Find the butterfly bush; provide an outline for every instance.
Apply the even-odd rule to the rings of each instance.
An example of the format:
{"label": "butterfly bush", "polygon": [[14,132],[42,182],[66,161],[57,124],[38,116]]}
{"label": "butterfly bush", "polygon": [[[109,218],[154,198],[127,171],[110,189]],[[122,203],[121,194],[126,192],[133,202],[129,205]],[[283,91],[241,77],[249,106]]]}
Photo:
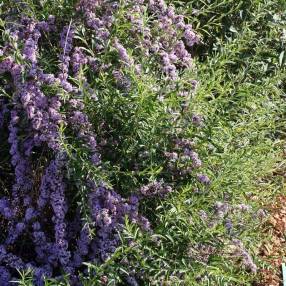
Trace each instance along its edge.
{"label": "butterfly bush", "polygon": [[[118,191],[102,178],[89,174],[93,170],[100,173],[105,171],[104,148],[107,139],[99,135],[88,108],[90,103],[97,105],[97,91],[93,78],[107,73],[115,88],[127,96],[134,90],[132,76],[142,76],[146,73],[156,77],[159,85],[154,89],[162,102],[169,92],[162,95],[159,89],[163,88],[172,92],[176,91],[176,81],[184,71],[193,67],[191,49],[199,40],[191,25],[186,23],[183,15],[176,14],[175,8],[160,0],[93,1],[81,0],[75,5],[72,19],[59,19],[51,15],[40,21],[22,14],[14,17],[5,28],[5,41],[1,44],[0,63],[0,85],[8,96],[0,95],[0,132],[7,135],[9,147],[8,153],[13,180],[12,185],[7,187],[9,191],[1,193],[0,204],[0,219],[5,227],[0,240],[0,285],[11,285],[10,281],[18,278],[17,270],[32,270],[35,285],[43,285],[45,278],[61,279],[63,272],[68,274],[71,285],[80,285],[79,273],[84,270],[83,262],[101,263],[110,257],[120,243],[119,233],[126,218],[146,231],[151,231],[151,224],[139,211],[140,202],[146,197],[163,197],[171,193],[176,186],[173,178],[179,175],[183,178],[196,173],[197,181],[207,185],[211,182],[205,174],[195,172],[202,164],[193,142],[182,137],[172,138],[161,159],[166,165],[166,170],[170,176],[142,181],[142,185],[129,192]],[[83,167],[79,182],[75,179],[77,171],[72,167],[73,158],[86,158],[87,170]],[[86,41],[93,44],[93,53],[82,45],[79,39],[79,29],[85,27]],[[188,90],[193,93],[195,83],[191,78],[188,86],[178,91],[178,97],[184,94],[184,107],[187,103]],[[51,52],[54,62],[51,66],[43,61],[44,54],[50,51],[50,42],[53,47]],[[165,109],[173,122],[181,106]],[[114,33],[118,21],[125,21],[129,30]],[[198,114],[191,119],[195,126],[201,126],[202,118]],[[79,192],[85,202],[85,212],[80,204]],[[110,142],[115,146],[119,143],[113,138]],[[85,188],[85,194],[80,193],[81,188]],[[143,151],[143,158],[150,153]],[[104,129],[106,121],[99,127]],[[150,19],[146,20],[146,12]],[[95,229],[94,236],[91,229]]]}

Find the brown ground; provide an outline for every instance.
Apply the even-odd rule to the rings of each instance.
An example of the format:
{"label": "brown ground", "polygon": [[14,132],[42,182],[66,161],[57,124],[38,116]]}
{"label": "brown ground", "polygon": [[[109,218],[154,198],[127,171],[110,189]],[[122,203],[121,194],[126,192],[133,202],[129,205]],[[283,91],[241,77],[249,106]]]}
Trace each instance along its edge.
{"label": "brown ground", "polygon": [[279,196],[276,201],[276,202],[271,205],[269,209],[271,215],[269,219],[266,224],[266,236],[269,237],[263,244],[260,249],[260,254],[264,261],[270,264],[272,269],[265,269],[261,271],[261,279],[259,283],[255,284],[257,286],[277,286],[281,285],[282,281],[281,265],[282,263],[283,257],[286,257],[286,196]]}

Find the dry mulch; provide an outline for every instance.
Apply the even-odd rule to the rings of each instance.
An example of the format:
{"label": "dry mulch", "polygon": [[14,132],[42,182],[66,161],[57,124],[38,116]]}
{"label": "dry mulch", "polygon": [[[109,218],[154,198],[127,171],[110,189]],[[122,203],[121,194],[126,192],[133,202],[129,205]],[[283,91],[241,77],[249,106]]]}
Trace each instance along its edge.
{"label": "dry mulch", "polygon": [[269,237],[262,245],[260,249],[260,255],[264,261],[272,266],[271,269],[265,269],[261,270],[261,278],[259,282],[254,285],[259,286],[278,286],[282,285],[282,278],[281,263],[285,262],[285,258],[283,262],[283,257],[286,257],[286,196],[279,196],[276,201],[268,209],[270,213],[270,217],[266,223],[265,234]]}

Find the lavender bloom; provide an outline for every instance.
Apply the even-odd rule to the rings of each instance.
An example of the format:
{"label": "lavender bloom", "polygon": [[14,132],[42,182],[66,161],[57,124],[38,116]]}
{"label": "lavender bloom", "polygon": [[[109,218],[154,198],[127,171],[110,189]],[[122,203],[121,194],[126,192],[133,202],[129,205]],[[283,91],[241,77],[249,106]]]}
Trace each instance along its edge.
{"label": "lavender bloom", "polygon": [[62,86],[67,92],[71,92],[73,89],[72,85],[67,81],[69,69],[70,59],[69,55],[72,50],[73,46],[74,28],[70,22],[70,25],[64,27],[61,33],[60,45],[63,51],[61,55],[59,56],[60,64],[60,72],[58,77]]}
{"label": "lavender bloom", "polygon": [[236,209],[242,212],[246,212],[250,211],[251,207],[251,206],[243,204],[238,204],[240,205],[236,205],[235,208]]}
{"label": "lavender bloom", "polygon": [[225,227],[229,234],[230,233],[231,234],[233,227],[233,225],[230,219],[228,217],[225,222]]}
{"label": "lavender bloom", "polygon": [[[170,171],[171,171],[175,174],[177,174],[185,176],[191,174],[196,168],[200,168],[202,164],[198,154],[194,150],[194,143],[192,140],[183,138],[183,139],[179,138],[174,141],[175,145],[173,150],[177,152],[168,153],[170,152],[165,152],[165,156],[169,159],[168,166]],[[197,178],[201,183],[205,184],[209,184],[210,182],[209,178],[205,175],[199,174],[198,173]]]}
{"label": "lavender bloom", "polygon": [[16,126],[19,121],[18,114],[16,110],[11,110],[11,118],[9,126],[9,132],[10,130],[8,141],[11,145],[10,149],[10,153],[12,157],[12,163],[15,168],[15,172],[16,180],[13,186],[13,192],[14,204],[18,203],[20,198],[19,195],[19,191],[20,189],[25,192],[31,189],[32,183],[28,175],[29,171],[29,166],[28,162],[22,155],[19,150],[19,142],[17,134],[18,133],[18,129]]}
{"label": "lavender bloom", "polygon": [[178,153],[176,152],[165,152],[164,154],[170,161],[174,162],[178,160]]}
{"label": "lavender bloom", "polygon": [[87,64],[88,60],[86,56],[84,54],[80,48],[75,48],[74,53],[72,55],[72,60],[73,70],[74,74],[78,74],[79,71],[81,67],[82,66],[86,64]]}
{"label": "lavender bloom", "polygon": [[75,109],[79,110],[83,110],[84,108],[84,103],[83,105],[82,101],[75,99],[70,99],[69,102],[70,106]]}
{"label": "lavender bloom", "polygon": [[229,205],[227,203],[217,202],[216,201],[215,208],[215,212],[218,218],[221,219],[226,215],[229,209]]}
{"label": "lavender bloom", "polygon": [[[158,17],[157,24],[158,22],[158,28],[162,33],[161,37],[153,43],[149,44],[150,50],[158,54],[164,54],[163,59],[163,70],[166,74],[171,80],[175,80],[177,77],[177,69],[183,67],[191,67],[192,63],[192,58],[190,53],[188,52],[182,39],[183,38],[190,47],[197,42],[197,36],[192,29],[191,25],[186,25],[184,22],[184,17],[181,15],[176,15],[173,7],[171,6],[168,7],[164,1],[153,1],[149,1],[149,7],[152,12]],[[183,37],[180,36],[183,31]],[[171,51],[168,53],[164,52],[166,51]]]}
{"label": "lavender bloom", "polygon": [[91,157],[91,162],[96,166],[97,166],[101,163],[101,159],[100,154],[96,153],[94,153]]}
{"label": "lavender bloom", "polygon": [[184,39],[185,37],[188,46],[192,47],[194,44],[199,43],[199,39],[197,35],[194,32],[191,25],[186,25],[185,28],[184,35]]}
{"label": "lavender bloom", "polygon": [[4,245],[0,244],[0,262],[3,262],[4,259],[7,254],[7,251]]}
{"label": "lavender bloom", "polygon": [[192,58],[188,51],[186,49],[185,45],[183,41],[178,41],[174,48],[174,52],[178,59],[179,59],[182,66],[191,67],[192,65]]}
{"label": "lavender bloom", "polygon": [[97,51],[102,51],[102,50],[106,44],[110,37],[110,32],[109,32],[114,20],[114,16],[113,15],[115,11],[116,11],[118,7],[117,3],[108,3],[108,1],[101,0],[95,1],[81,0],[78,5],[77,9],[82,11],[84,15],[86,22],[87,26],[92,29],[95,34],[98,41],[98,45],[96,47]]}
{"label": "lavender bloom", "polygon": [[193,115],[192,118],[192,123],[196,126],[201,126],[203,121],[203,120],[202,116],[198,115]]}
{"label": "lavender bloom", "polygon": [[88,124],[88,119],[86,114],[80,111],[74,111],[71,118],[70,119],[71,122],[80,128],[82,126]]}
{"label": "lavender bloom", "polygon": [[23,232],[26,228],[25,222],[24,224],[22,221],[11,226],[8,232],[7,238],[5,242],[6,245],[9,245],[14,243]]}
{"label": "lavender bloom", "polygon": [[193,145],[194,147],[194,142],[192,140],[183,138],[184,139],[176,139],[175,142],[176,145],[174,146],[178,149],[183,148],[187,148],[192,149]]}
{"label": "lavender bloom", "polygon": [[164,73],[173,80],[177,78],[177,71],[176,66],[172,63],[174,62],[174,58],[171,58],[170,55],[165,52],[161,52],[161,53],[163,68]]}
{"label": "lavender bloom", "polygon": [[94,256],[104,260],[115,250],[119,242],[119,238],[115,232],[121,228],[124,222],[125,215],[128,215],[132,222],[137,222],[148,229],[149,226],[145,218],[138,215],[138,200],[134,200],[134,197],[131,198],[131,203],[129,204],[119,195],[115,192],[104,187],[98,187],[94,186],[94,190],[90,194],[89,199],[92,212],[92,218],[93,218],[97,228],[97,237],[91,244],[91,248],[94,252]]}
{"label": "lavender bloom", "polygon": [[[98,152],[97,148],[97,144],[96,140],[95,135],[91,130],[91,125],[88,119],[88,116],[82,111],[72,111],[69,117],[69,121],[72,127],[77,133],[78,138],[83,140],[89,149],[92,154],[91,155],[91,161],[95,166],[99,166],[101,162],[100,155]],[[74,109],[77,105],[78,107],[79,102],[73,100],[71,105]],[[82,109],[83,109],[83,105],[84,104],[80,103]]]}
{"label": "lavender bloom", "polygon": [[266,217],[267,215],[266,211],[262,209],[259,209],[256,214],[256,216],[260,219],[262,219]]}
{"label": "lavender bloom", "polygon": [[63,50],[63,55],[69,54],[70,53],[72,49],[72,45],[74,34],[74,27],[73,27],[70,22],[70,25],[64,27],[61,33],[60,38],[61,36],[60,42],[60,46]]}
{"label": "lavender bloom", "polygon": [[67,207],[65,201],[64,190],[65,186],[63,182],[63,178],[61,173],[61,169],[63,162],[57,159],[53,161],[49,166],[49,170],[52,176],[53,176],[50,180],[50,198],[52,209],[53,207],[54,215],[53,219],[55,226],[55,237],[57,250],[58,254],[58,258],[60,262],[64,267],[68,265],[70,257],[70,253],[68,250],[68,243],[66,239],[65,240],[66,232],[65,215]]}
{"label": "lavender bloom", "polygon": [[202,163],[200,159],[199,158],[198,154],[196,152],[192,151],[190,152],[190,156],[193,162],[192,166],[195,168],[197,168],[201,167]]}
{"label": "lavender bloom", "polygon": [[235,238],[232,242],[236,248],[234,253],[233,254],[234,257],[241,258],[242,260],[242,262],[246,269],[252,271],[250,272],[256,273],[257,271],[257,267],[253,261],[252,257],[250,255],[246,250],[243,245],[243,244],[240,240],[236,239]]}
{"label": "lavender bloom", "polygon": [[[15,64],[8,58],[7,60],[1,63],[1,67],[3,72],[10,71],[14,81],[14,83],[18,91],[16,94],[16,101],[18,96],[19,97],[27,114],[28,118],[32,120],[32,125],[35,130],[42,128],[42,132],[47,134],[42,134],[42,139],[49,141],[50,146],[57,148],[55,141],[55,137],[57,137],[57,126],[54,126],[54,131],[50,130],[52,129],[48,122],[44,121],[48,119],[45,109],[47,105],[47,100],[46,98],[35,83],[31,82],[23,84],[22,81],[22,66]],[[55,123],[60,122],[57,119]]]}
{"label": "lavender bloom", "polygon": [[9,286],[10,284],[11,275],[10,274],[6,268],[2,266],[0,266],[0,285],[3,286]]}
{"label": "lavender bloom", "polygon": [[92,71],[97,72],[98,72],[100,68],[100,64],[97,59],[92,57],[88,57],[87,60],[88,60],[88,64]]}
{"label": "lavender bloom", "polygon": [[148,184],[140,188],[139,192],[144,196],[148,197],[157,196],[155,195],[162,196],[163,196],[171,192],[172,192],[172,188],[164,183],[162,179],[161,181],[155,181]]}
{"label": "lavender bloom", "polygon": [[114,76],[117,86],[121,89],[126,90],[124,91],[129,91],[131,87],[131,83],[129,79],[125,76],[124,75],[122,72],[116,70],[112,72],[113,77]]}
{"label": "lavender bloom", "polygon": [[26,209],[25,216],[25,220],[28,222],[32,219],[37,217],[38,213],[37,212],[33,207],[30,207]]}
{"label": "lavender bloom", "polygon": [[130,276],[129,275],[126,279],[127,285],[132,286],[138,286],[139,285],[135,278],[136,277]]}
{"label": "lavender bloom", "polygon": [[37,61],[36,51],[37,49],[37,44],[36,40],[35,40],[31,37],[26,40],[23,52],[25,58],[29,60],[33,63],[36,63]]}
{"label": "lavender bloom", "polygon": [[125,48],[124,48],[122,44],[121,45],[117,39],[116,39],[114,43],[114,46],[115,48],[118,52],[120,60],[125,64],[129,66],[134,64],[134,60],[131,58],[130,57],[127,52]]}
{"label": "lavender bloom", "polygon": [[41,35],[40,31],[36,28],[36,23],[26,18],[25,20],[24,18],[24,22],[26,19],[27,23],[22,23],[27,25],[26,28],[29,36],[28,37],[24,42],[23,55],[24,58],[28,60],[32,63],[32,67],[36,65],[37,63],[37,57],[38,41],[41,36]]}
{"label": "lavender bloom", "polygon": [[[15,181],[9,194],[0,198],[0,213],[7,230],[3,235],[3,243],[0,247],[0,284],[9,285],[17,269],[24,270],[29,268],[34,271],[34,285],[44,285],[43,277],[63,278],[58,273],[63,270],[70,275],[70,284],[79,286],[78,272],[84,269],[82,262],[101,262],[108,258],[116,249],[120,242],[118,231],[122,230],[126,216],[146,231],[150,231],[150,222],[139,214],[139,200],[144,197],[163,196],[172,191],[171,187],[162,181],[155,181],[141,188],[139,194],[124,198],[114,190],[103,185],[92,185],[87,195],[91,213],[91,224],[95,229],[95,237],[90,237],[88,226],[82,227],[79,209],[67,213],[68,207],[75,207],[74,186],[72,181],[65,185],[68,161],[60,156],[62,151],[59,129],[63,125],[67,131],[64,135],[74,133],[77,137],[77,142],[93,164],[101,169],[101,146],[97,146],[97,137],[85,110],[86,97],[95,98],[94,82],[88,83],[89,77],[83,78],[85,82],[82,90],[67,80],[71,75],[77,77],[81,68],[86,64],[93,68],[97,73],[108,72],[112,69],[113,63],[102,61],[102,55],[108,43],[113,43],[113,47],[117,52],[120,63],[113,73],[116,85],[127,93],[131,90],[133,82],[120,70],[124,65],[131,68],[138,77],[146,72],[144,62],[137,65],[119,39],[114,39],[110,31],[122,3],[102,0],[80,0],[78,6],[86,24],[87,37],[92,34],[97,58],[88,57],[83,47],[76,47],[78,41],[74,41],[76,27],[71,23],[63,28],[60,35],[59,72],[48,75],[39,65],[39,46],[43,51],[46,47],[45,37],[57,30],[54,16],[49,16],[47,20],[38,22],[23,16],[18,22],[14,21],[9,32],[11,43],[7,43],[0,51],[0,74],[9,73],[13,79],[3,88],[14,95],[4,101],[0,100],[0,129],[3,124],[4,116],[8,123],[8,141],[10,145],[11,165],[14,169]],[[175,9],[162,1],[149,1],[137,0],[126,2],[127,21],[132,24],[128,46],[135,56],[143,54],[146,60],[154,63],[154,73],[162,74],[162,70],[170,80],[176,79],[183,68],[188,67],[191,57],[181,40],[194,37],[190,27],[185,26],[183,17],[175,14]],[[164,155],[173,163],[179,160],[185,147],[192,151],[189,140],[180,140],[180,149]],[[143,21],[144,13],[153,13],[150,22]],[[26,251],[26,239],[31,247],[31,253]],[[196,155],[184,154],[196,162]],[[130,283],[136,285],[136,281],[130,275]],[[76,16],[76,23],[82,24],[81,18]],[[67,187],[72,185],[67,197]],[[77,228],[71,225],[78,223]]]}
{"label": "lavender bloom", "polygon": [[99,7],[100,4],[102,4],[102,1],[92,1],[86,0],[82,0],[78,3],[77,10],[82,10],[83,12],[90,13],[98,7]]}
{"label": "lavender bloom", "polygon": [[197,178],[199,181],[200,182],[203,184],[207,185],[210,184],[210,180],[207,175],[201,174],[197,174]]}
{"label": "lavender bloom", "polygon": [[[49,108],[49,103],[48,99],[40,89],[39,87],[32,84],[32,83],[28,83],[23,86],[22,91],[20,94],[20,98],[26,110],[28,118],[31,119],[32,127],[35,131],[35,136],[39,136],[40,141],[47,142],[49,147],[57,151],[59,147],[58,137],[59,137],[58,131],[59,125],[62,121],[62,117],[58,112],[58,110]],[[52,103],[54,99],[52,97],[51,101]]]}
{"label": "lavender bloom", "polygon": [[24,263],[21,258],[17,257],[17,256],[12,254],[8,252],[7,252],[6,248],[2,245],[0,245],[0,263],[4,263],[6,265],[4,266],[10,267],[13,269],[17,269],[22,270],[26,268]]}
{"label": "lavender bloom", "polygon": [[58,264],[58,254],[57,247],[52,243],[48,242],[48,238],[44,231],[41,228],[41,226],[39,222],[35,222],[32,226],[33,228],[32,239],[35,246],[35,250],[37,257],[37,261],[42,263],[45,265],[57,266]]}
{"label": "lavender bloom", "polygon": [[170,79],[173,80],[177,79],[178,76],[176,67],[174,66],[176,65],[171,65],[173,64],[166,66],[163,67],[163,70]]}
{"label": "lavender bloom", "polygon": [[46,170],[44,176],[42,177],[40,189],[40,194],[37,203],[39,209],[41,210],[48,202],[50,195],[50,189],[54,188],[53,183],[54,183],[53,180],[54,170],[51,168],[54,166],[49,166]]}
{"label": "lavender bloom", "polygon": [[0,74],[2,74],[8,71],[12,70],[13,65],[13,61],[12,58],[9,57],[7,58],[2,61],[1,60],[0,67]]}
{"label": "lavender bloom", "polygon": [[54,84],[56,81],[56,79],[54,75],[52,74],[46,74],[41,71],[38,71],[38,79],[42,82],[48,85]]}
{"label": "lavender bloom", "polygon": [[52,274],[52,270],[50,266],[48,265],[43,266],[45,267],[38,267],[34,269],[34,281],[36,286],[44,286],[44,278],[50,278]]}
{"label": "lavender bloom", "polygon": [[167,9],[167,6],[164,0],[149,0],[149,5],[150,9],[154,12],[158,12],[161,11],[161,13],[165,13]]}
{"label": "lavender bloom", "polygon": [[0,200],[0,213],[7,219],[8,219],[12,218],[13,214],[9,200],[6,198],[2,197]]}
{"label": "lavender bloom", "polygon": [[89,246],[91,241],[89,231],[86,226],[81,230],[80,234],[80,238],[77,241],[77,248],[73,256],[73,262],[76,267],[78,267],[82,264],[83,260],[83,257],[87,256],[89,251]]}
{"label": "lavender bloom", "polygon": [[39,30],[48,33],[46,32],[51,32],[55,31],[56,27],[55,29],[55,16],[51,15],[49,15],[47,21],[41,21],[37,23],[36,24],[36,29],[38,29]]}
{"label": "lavender bloom", "polygon": [[202,243],[198,243],[200,244],[191,245],[189,248],[188,254],[190,258],[191,258],[202,263],[207,264],[209,260],[210,256],[216,252],[216,248],[210,245]]}

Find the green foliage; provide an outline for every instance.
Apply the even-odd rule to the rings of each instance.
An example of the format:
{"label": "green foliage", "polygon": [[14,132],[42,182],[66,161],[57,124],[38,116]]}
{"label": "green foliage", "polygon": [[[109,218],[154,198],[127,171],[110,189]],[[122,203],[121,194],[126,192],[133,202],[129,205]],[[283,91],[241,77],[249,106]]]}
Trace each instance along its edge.
{"label": "green foliage", "polygon": [[[31,270],[29,270],[24,272],[20,271],[19,270],[20,278],[21,279],[10,281],[13,283],[18,283],[15,285],[24,286],[32,286],[34,285],[33,280],[33,274]],[[61,282],[50,279],[46,279],[44,283],[44,286],[62,286],[69,285],[68,282],[67,278],[66,278]]]}
{"label": "green foliage", "polygon": [[[163,90],[169,100],[161,104],[156,97],[157,92],[152,89],[157,83],[152,76],[139,77],[131,70],[126,69],[126,74],[135,86],[131,97],[116,89],[108,72],[97,75],[90,75],[98,92],[98,102],[85,98],[88,111],[100,137],[108,140],[103,156],[106,163],[103,173],[97,174],[86,161],[84,155],[63,131],[63,144],[71,156],[71,177],[80,184],[80,170],[89,170],[90,175],[106,179],[124,194],[137,188],[143,183],[160,175],[169,179],[166,173],[162,153],[168,149],[172,135],[180,133],[194,140],[204,163],[204,170],[212,180],[211,185],[206,187],[191,180],[182,182],[181,186],[164,201],[146,201],[141,210],[152,221],[153,233],[145,233],[126,220],[125,231],[121,234],[122,244],[103,265],[88,265],[89,273],[81,278],[85,286],[102,285],[105,280],[107,285],[125,285],[127,276],[131,271],[141,275],[141,285],[241,285],[250,285],[256,278],[228,255],[228,248],[233,237],[239,238],[250,252],[258,266],[262,265],[257,253],[261,235],[261,220],[257,219],[257,211],[283,189],[281,177],[272,177],[272,173],[282,158],[283,141],[285,137],[285,93],[286,79],[285,66],[286,24],[285,1],[238,1],[230,0],[192,1],[171,1],[182,9],[201,36],[202,42],[195,50],[197,73],[183,75],[181,85],[185,87],[184,78],[197,77],[200,84],[190,102],[190,108],[184,116],[190,117],[193,112],[204,116],[204,126],[199,129],[183,125],[184,118],[180,118],[177,129],[171,129],[170,117],[165,109],[181,106],[175,92]],[[231,205],[246,204],[251,206],[251,212],[240,216],[232,214],[230,218],[234,226],[234,235],[227,232],[224,218],[211,228],[199,216],[202,210],[215,220],[214,204],[219,201],[226,201]],[[68,15],[72,12],[73,1],[25,1],[39,18],[62,12]],[[198,259],[199,253],[194,256],[190,255],[190,250],[200,244],[210,245],[216,249],[206,262]],[[125,32],[124,11],[122,11],[122,21],[117,23],[115,32],[123,40],[128,41],[128,36]],[[77,40],[82,41],[88,52],[93,53],[92,42],[84,30],[78,36]],[[32,286],[29,275],[23,274],[20,285]],[[112,61],[113,53],[108,49],[105,60]],[[144,159],[139,157],[142,150],[150,155]],[[134,171],[135,162],[140,163],[139,171]],[[47,281],[45,286],[56,285]],[[41,15],[36,11],[39,4]],[[84,189],[79,195],[85,197]],[[61,5],[66,10],[58,9]],[[114,141],[119,142],[115,147]]]}
{"label": "green foliage", "polygon": [[[259,267],[264,265],[257,256],[261,233],[261,220],[255,219],[262,205],[272,200],[283,188],[282,180],[278,177],[271,178],[271,174],[282,159],[285,120],[284,119],[285,65],[284,61],[285,39],[281,41],[285,21],[284,2],[270,1],[211,1],[211,3],[200,1],[189,1],[185,3],[178,3],[184,10],[189,9],[190,20],[201,33],[204,46],[198,46],[196,53],[200,55],[197,65],[197,76],[200,82],[199,87],[191,102],[191,110],[204,115],[204,126],[200,132],[192,132],[192,127],[186,127],[185,133],[196,140],[201,155],[204,160],[205,170],[213,180],[211,186],[206,188],[191,182],[187,182],[164,202],[160,202],[154,210],[153,205],[145,204],[144,209],[153,222],[154,233],[149,235],[127,223],[125,231],[122,235],[122,244],[113,257],[100,267],[90,266],[97,274],[84,279],[88,285],[99,283],[104,276],[110,285],[124,285],[124,276],[130,272],[130,264],[138,275],[142,270],[142,285],[251,285],[257,277],[242,269],[240,262],[233,259],[228,253],[228,248],[233,237],[239,238],[250,252]],[[234,228],[234,234],[230,235],[226,229],[224,219],[212,228],[205,224],[199,216],[199,211],[204,210],[210,217],[214,215],[214,206],[217,201],[227,201],[230,205],[247,204],[253,209],[250,213],[242,215],[230,215]],[[190,257],[190,249],[198,244],[212,245],[216,250],[205,263],[199,260],[199,253],[194,257]],[[150,132],[148,121],[145,136],[160,141],[160,137]],[[154,130],[159,126],[156,118],[150,122]],[[153,106],[152,97],[142,109]],[[130,129],[128,124],[128,132],[139,132]],[[132,146],[136,147],[137,138]],[[123,265],[127,259],[129,264]]]}

